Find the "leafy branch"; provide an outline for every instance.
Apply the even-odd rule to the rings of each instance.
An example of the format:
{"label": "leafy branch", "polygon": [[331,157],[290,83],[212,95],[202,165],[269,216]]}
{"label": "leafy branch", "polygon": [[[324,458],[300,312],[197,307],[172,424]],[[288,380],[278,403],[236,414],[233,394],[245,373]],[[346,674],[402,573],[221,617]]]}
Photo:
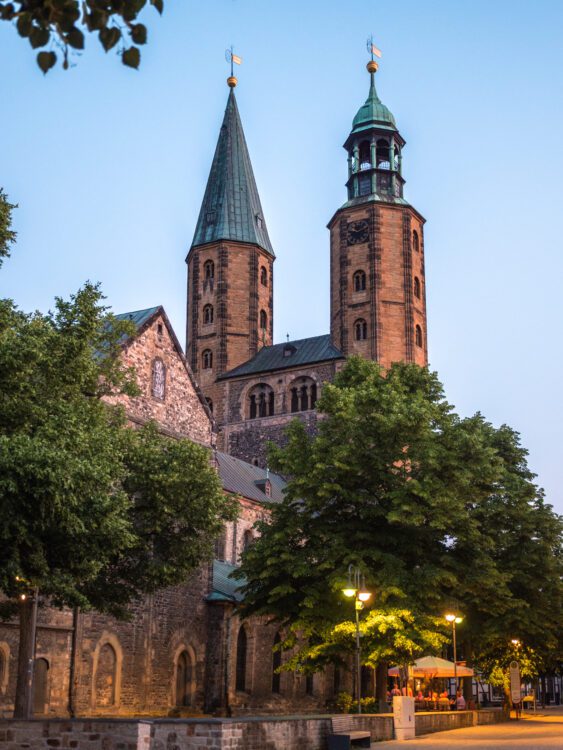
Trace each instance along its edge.
{"label": "leafy branch", "polygon": [[0,20],[13,22],[20,37],[27,38],[33,50],[40,50],[37,54],[37,64],[44,74],[56,65],[58,57],[54,47],[58,48],[62,56],[62,69],[69,69],[69,55],[73,50],[80,51],[85,48],[85,33],[97,33],[99,41],[106,52],[116,47],[124,65],[137,69],[141,59],[140,46],[146,44],[148,35],[146,26],[138,20],[140,14],[149,3],[162,15],[164,8],[164,0],[0,0]]}

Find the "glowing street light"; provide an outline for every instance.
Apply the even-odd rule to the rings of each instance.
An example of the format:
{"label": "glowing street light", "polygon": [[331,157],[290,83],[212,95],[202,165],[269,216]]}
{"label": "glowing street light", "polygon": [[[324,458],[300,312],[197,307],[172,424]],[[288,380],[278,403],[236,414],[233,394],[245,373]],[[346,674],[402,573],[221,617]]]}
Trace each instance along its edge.
{"label": "glowing street light", "polygon": [[453,635],[453,650],[454,672],[454,680],[456,692],[457,695],[458,684],[457,675],[457,655],[456,632],[456,625],[461,623],[463,621],[463,617],[452,613],[445,614],[445,619],[452,625]]}
{"label": "glowing street light", "polygon": [[361,714],[361,649],[360,642],[359,613],[363,609],[364,605],[372,597],[372,592],[366,590],[365,585],[365,579],[359,568],[351,564],[348,569],[348,581],[346,585],[342,590],[343,594],[349,599],[354,598],[355,607],[356,643],[356,678],[357,692],[358,714]]}

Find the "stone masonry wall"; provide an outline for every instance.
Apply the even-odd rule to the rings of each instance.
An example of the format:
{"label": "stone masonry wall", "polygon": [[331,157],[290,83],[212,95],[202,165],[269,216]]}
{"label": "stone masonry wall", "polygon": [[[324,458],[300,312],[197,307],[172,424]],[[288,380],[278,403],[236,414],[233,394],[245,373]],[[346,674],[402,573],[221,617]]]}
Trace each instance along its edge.
{"label": "stone masonry wall", "polygon": [[[19,750],[24,747],[36,750],[51,750],[55,748],[77,748],[81,750],[311,750],[325,750],[327,736],[331,731],[331,717],[326,715],[310,716],[291,716],[280,718],[161,720],[100,720],[0,721],[0,750]],[[509,719],[501,710],[473,711],[435,713],[434,731],[483,724],[492,724]],[[393,739],[393,718],[391,714],[368,714],[351,717],[353,728],[370,732],[372,742]],[[417,736],[424,725],[427,714],[416,714]]]}
{"label": "stone masonry wall", "polygon": [[[195,384],[182,353],[178,348],[165,319],[163,315],[158,315],[144,330],[126,346],[122,357],[124,365],[134,367],[141,393],[138,397],[133,398],[123,395],[107,399],[111,403],[122,404],[130,418],[143,422],[153,419],[171,433],[210,446],[213,441],[212,420],[196,391]],[[154,393],[153,369],[155,360],[161,360],[164,366],[165,379],[163,399]]]}

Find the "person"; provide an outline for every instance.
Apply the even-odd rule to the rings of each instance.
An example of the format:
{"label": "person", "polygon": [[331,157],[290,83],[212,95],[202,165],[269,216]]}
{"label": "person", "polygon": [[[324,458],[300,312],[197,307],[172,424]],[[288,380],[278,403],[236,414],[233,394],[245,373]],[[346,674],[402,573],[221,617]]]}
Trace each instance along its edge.
{"label": "person", "polygon": [[419,689],[416,698],[416,700],[420,701],[424,700],[424,696],[422,690]]}
{"label": "person", "polygon": [[466,702],[464,697],[461,691],[458,690],[457,693],[456,702],[456,706],[457,710],[465,710],[466,708]]}
{"label": "person", "polygon": [[401,691],[396,683],[395,683],[391,692],[392,696],[399,696],[401,695]]}

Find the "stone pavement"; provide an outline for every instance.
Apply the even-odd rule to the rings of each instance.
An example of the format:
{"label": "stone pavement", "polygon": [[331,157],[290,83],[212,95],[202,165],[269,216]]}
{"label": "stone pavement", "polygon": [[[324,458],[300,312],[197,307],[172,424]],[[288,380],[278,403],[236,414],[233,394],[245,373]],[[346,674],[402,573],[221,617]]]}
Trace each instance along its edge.
{"label": "stone pavement", "polygon": [[527,715],[518,721],[514,720],[504,723],[441,732],[418,737],[412,740],[372,743],[372,750],[397,750],[401,747],[405,750],[445,750],[445,748],[469,748],[473,750],[494,750],[514,748],[521,750],[563,750],[563,708],[553,708],[539,709],[536,715]]}

